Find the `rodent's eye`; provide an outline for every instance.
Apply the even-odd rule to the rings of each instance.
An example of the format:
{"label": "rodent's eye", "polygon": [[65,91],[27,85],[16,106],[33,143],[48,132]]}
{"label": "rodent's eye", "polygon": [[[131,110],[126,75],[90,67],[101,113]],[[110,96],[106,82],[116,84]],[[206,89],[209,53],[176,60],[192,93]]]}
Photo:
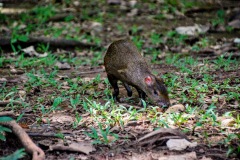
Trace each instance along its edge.
{"label": "rodent's eye", "polygon": [[155,90],[154,89],[154,94],[157,95],[158,95],[157,91]]}

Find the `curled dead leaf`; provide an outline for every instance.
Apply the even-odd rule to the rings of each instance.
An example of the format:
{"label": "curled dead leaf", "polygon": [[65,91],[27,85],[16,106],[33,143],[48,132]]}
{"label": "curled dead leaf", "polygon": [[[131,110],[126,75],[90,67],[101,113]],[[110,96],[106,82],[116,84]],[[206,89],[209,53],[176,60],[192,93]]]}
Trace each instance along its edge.
{"label": "curled dead leaf", "polygon": [[235,122],[234,118],[230,117],[218,117],[217,121],[220,122],[222,127],[229,127],[233,126]]}
{"label": "curled dead leaf", "polygon": [[174,113],[182,111],[186,110],[185,109],[185,107],[181,104],[177,104],[175,105],[174,105],[170,107],[166,110],[166,113]]}

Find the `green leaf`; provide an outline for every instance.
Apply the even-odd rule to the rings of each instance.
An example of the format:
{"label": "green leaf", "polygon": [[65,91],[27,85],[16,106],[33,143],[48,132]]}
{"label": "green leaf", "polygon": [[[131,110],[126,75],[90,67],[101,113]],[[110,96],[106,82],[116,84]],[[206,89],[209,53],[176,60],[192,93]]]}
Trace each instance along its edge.
{"label": "green leaf", "polygon": [[13,120],[11,117],[3,116],[5,117],[0,117],[0,122],[7,122]]}
{"label": "green leaf", "polygon": [[29,36],[23,35],[19,35],[18,38],[19,41],[27,42],[29,38],[27,37]]}
{"label": "green leaf", "polygon": [[6,141],[6,139],[4,135],[0,132],[0,140],[5,141]]}
{"label": "green leaf", "polygon": [[11,129],[8,128],[0,125],[0,132],[4,132],[2,131],[8,132],[12,132]]}
{"label": "green leaf", "polygon": [[26,154],[24,151],[24,149],[20,149],[16,151],[12,154],[6,157],[4,157],[0,158],[0,160],[17,160],[23,158]]}

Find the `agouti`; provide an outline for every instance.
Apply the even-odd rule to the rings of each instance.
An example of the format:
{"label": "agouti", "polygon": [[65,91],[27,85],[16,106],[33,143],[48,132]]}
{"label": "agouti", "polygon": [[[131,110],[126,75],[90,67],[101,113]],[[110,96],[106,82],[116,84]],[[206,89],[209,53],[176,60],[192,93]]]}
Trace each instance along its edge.
{"label": "agouti", "polygon": [[114,89],[113,94],[113,98],[119,102],[118,94],[119,96],[119,89],[117,83],[119,79],[123,84],[127,91],[129,97],[133,96],[132,95],[132,91],[129,85],[135,87],[138,92],[140,98],[145,101],[146,95],[158,105],[163,106],[169,106],[170,103],[167,90],[162,79],[158,78],[152,74],[150,68],[143,57],[138,50],[131,40],[127,39],[123,39],[114,42],[110,45],[104,58],[104,63],[108,79],[111,85]]}

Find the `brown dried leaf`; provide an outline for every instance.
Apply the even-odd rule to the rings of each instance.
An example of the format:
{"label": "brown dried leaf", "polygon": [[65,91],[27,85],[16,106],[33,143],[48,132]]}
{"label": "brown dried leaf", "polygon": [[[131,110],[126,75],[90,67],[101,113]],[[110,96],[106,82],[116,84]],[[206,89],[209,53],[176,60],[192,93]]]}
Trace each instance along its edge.
{"label": "brown dried leaf", "polygon": [[166,113],[176,113],[182,111],[186,110],[185,109],[185,107],[181,104],[177,104],[175,105],[174,105],[170,107],[166,110]]}

